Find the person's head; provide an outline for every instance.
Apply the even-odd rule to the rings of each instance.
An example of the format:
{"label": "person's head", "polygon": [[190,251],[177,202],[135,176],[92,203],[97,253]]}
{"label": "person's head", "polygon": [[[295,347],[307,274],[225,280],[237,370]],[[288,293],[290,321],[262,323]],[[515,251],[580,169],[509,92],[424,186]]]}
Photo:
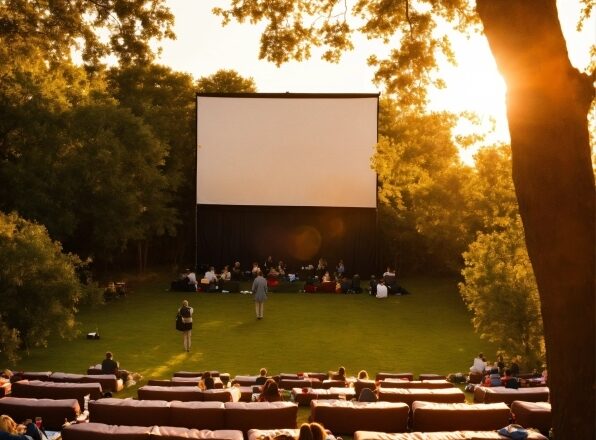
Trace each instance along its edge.
{"label": "person's head", "polygon": [[188,300],[183,300],[182,305],[184,307],[188,307],[189,305],[189,304]]}
{"label": "person's head", "polygon": [[478,358],[483,359],[484,359],[484,356],[482,352],[481,351],[478,355]]}
{"label": "person's head", "polygon": [[279,395],[279,389],[277,383],[272,379],[267,379],[267,380],[263,386],[263,391],[262,393],[267,396],[275,396]]}
{"label": "person's head", "polygon": [[260,376],[264,376],[263,377],[267,376],[267,372],[268,373],[266,368],[261,368],[260,371]]}
{"label": "person's head", "polygon": [[385,282],[383,278],[380,278],[379,283],[379,284],[384,285]]}
{"label": "person's head", "polygon": [[5,432],[11,434],[18,434],[18,426],[17,424],[10,416],[6,415],[1,415],[0,418],[0,431]]}
{"label": "person's head", "polygon": [[367,380],[368,378],[368,374],[366,370],[360,370],[360,372],[358,374],[358,379],[363,380]]}
{"label": "person's head", "polygon": [[210,378],[211,378],[211,373],[209,371],[205,371],[202,376],[203,380]]}
{"label": "person's head", "polygon": [[511,376],[511,370],[508,368],[506,368],[504,372],[505,376]]}
{"label": "person's head", "polygon": [[325,430],[323,426],[317,423],[304,423],[300,428],[299,433],[298,440],[326,440],[326,434]]}
{"label": "person's head", "polygon": [[223,269],[224,272],[228,272],[229,270],[229,266],[227,265],[225,265]]}
{"label": "person's head", "polygon": [[113,353],[108,351],[105,355],[106,359],[112,359],[113,355]]}
{"label": "person's head", "polygon": [[343,377],[344,375],[345,377],[345,367],[341,366],[338,369],[338,375]]}
{"label": "person's head", "polygon": [[258,276],[262,276],[262,272],[259,268],[256,272],[257,277]]}
{"label": "person's head", "polygon": [[236,268],[240,268],[240,263],[241,262],[237,261],[234,263],[234,267]]}
{"label": "person's head", "polygon": [[210,272],[214,272],[214,266],[209,266],[209,270]]}

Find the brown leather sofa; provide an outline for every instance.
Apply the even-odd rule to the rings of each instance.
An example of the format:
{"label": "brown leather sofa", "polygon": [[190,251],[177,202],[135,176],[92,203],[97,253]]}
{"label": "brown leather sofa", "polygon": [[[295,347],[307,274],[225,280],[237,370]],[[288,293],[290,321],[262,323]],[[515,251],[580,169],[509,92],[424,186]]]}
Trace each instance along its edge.
{"label": "brown leather sofa", "polygon": [[[138,389],[138,398],[141,400],[160,400],[171,401],[175,400],[187,402],[190,401],[213,401],[228,402],[234,400],[231,389],[216,389],[203,391],[196,386],[162,386],[146,385]],[[235,400],[239,400],[239,392],[238,396]]]}
{"label": "brown leather sofa", "polygon": [[298,408],[296,404],[288,402],[254,402],[250,403],[240,402],[230,402],[224,404],[225,408],[225,412],[226,428],[241,430],[246,434],[251,429],[296,428],[296,423]]}
{"label": "brown leather sofa", "polygon": [[282,389],[287,390],[291,390],[294,388],[322,388],[322,382],[318,379],[309,377],[308,379],[280,379],[278,386]]}
{"label": "brown leather sofa", "polygon": [[115,374],[101,374],[87,375],[67,373],[55,372],[50,375],[49,380],[54,382],[63,383],[100,383],[103,391],[107,391],[116,392],[121,391],[124,387],[122,379],[118,379]]}
{"label": "brown leather sofa", "polygon": [[496,430],[508,425],[511,413],[508,406],[503,403],[469,405],[465,403],[458,403],[452,404],[415,401],[412,407],[412,430],[423,432],[469,430],[476,430],[480,431],[487,430]]}
{"label": "brown leather sofa", "polygon": [[67,426],[62,432],[62,440],[103,440],[116,439],[120,438],[124,440],[147,440],[151,439],[168,440],[195,439],[222,440],[243,440],[243,435],[241,431],[225,430],[203,430],[191,429],[180,427],[156,426],[141,427],[137,426],[127,426],[111,425],[100,423],[86,423]]}
{"label": "brown leather sofa", "polygon": [[224,429],[240,430],[246,433],[248,429],[257,428],[265,429],[282,428],[296,428],[297,405],[289,402],[271,402],[253,403],[231,402],[226,403],[216,402],[193,402],[121,399],[109,398],[89,402],[90,422],[118,425],[137,426],[178,426],[187,428],[219,430]]}
{"label": "brown leather sofa", "polygon": [[447,376],[443,375],[437,374],[432,374],[426,373],[428,374],[420,374],[418,379],[419,381],[432,380],[445,380]]}
{"label": "brown leather sofa", "polygon": [[[299,429],[274,429],[268,430],[252,429],[248,431],[247,440],[270,440],[278,438],[292,438],[297,439],[299,435]],[[331,432],[327,430],[327,435],[325,440],[335,440],[336,438]]]}
{"label": "brown leather sofa", "polygon": [[511,413],[513,414],[515,422],[526,428],[534,428],[540,430],[543,434],[547,434],[552,426],[551,404],[547,402],[536,402],[514,401],[511,405]]}
{"label": "brown leather sofa", "polygon": [[409,380],[413,380],[413,373],[397,373],[383,372],[379,372],[376,375],[375,381],[380,381],[384,380],[388,378],[393,378]]}
{"label": "brown leather sofa", "polygon": [[412,381],[408,381],[397,379],[391,379],[391,378],[379,382],[379,386],[382,388],[392,388],[423,389],[435,389],[454,388],[454,384],[446,380],[430,380]]}
{"label": "brown leather sofa", "polygon": [[503,402],[509,405],[511,405],[513,401],[518,400],[530,402],[545,402],[549,400],[549,388],[547,387],[524,388],[514,389],[502,387],[491,387],[477,386],[474,391],[474,403],[492,403]]}
{"label": "brown leather sofa", "polygon": [[12,396],[17,397],[56,399],[77,399],[80,407],[84,407],[84,395],[90,395],[90,399],[99,399],[102,395],[102,386],[98,383],[69,383],[49,382],[34,380],[22,380],[12,384]]}
{"label": "brown leather sofa", "polygon": [[259,376],[250,376],[236,375],[232,381],[232,385],[247,386],[257,385],[256,381]]}
{"label": "brown leather sofa", "polygon": [[5,397],[0,400],[0,414],[4,414],[8,415],[18,422],[37,417],[42,417],[44,427],[53,430],[60,430],[65,421],[74,421],[80,414],[80,407],[77,399],[41,399],[31,398]]}
{"label": "brown leather sofa", "polygon": [[458,388],[432,389],[412,389],[390,388],[378,388],[378,396],[380,401],[395,402],[404,402],[411,408],[414,401],[423,401],[441,403],[461,403],[465,402],[465,393]]}
{"label": "brown leather sofa", "polygon": [[14,372],[13,376],[10,377],[11,382],[15,382],[26,379],[29,380],[35,380],[48,381],[52,373],[51,371],[36,371],[32,372]]}
{"label": "brown leather sofa", "polygon": [[[371,432],[372,431],[357,431],[354,436],[354,440],[507,440],[508,438],[500,435],[495,431],[459,431],[439,432],[421,433],[423,432],[401,433]],[[534,432],[529,432],[526,440],[549,440],[541,434]]]}
{"label": "brown leather sofa", "polygon": [[371,391],[376,391],[377,386],[376,382],[373,380],[367,380],[359,379],[354,382],[354,386],[355,396],[358,397],[363,389],[367,388],[373,390]]}
{"label": "brown leather sofa", "polygon": [[354,431],[365,430],[391,432],[403,432],[407,430],[409,407],[403,403],[377,402],[361,402],[338,400],[311,400],[311,421],[320,423],[335,434],[353,435]]}

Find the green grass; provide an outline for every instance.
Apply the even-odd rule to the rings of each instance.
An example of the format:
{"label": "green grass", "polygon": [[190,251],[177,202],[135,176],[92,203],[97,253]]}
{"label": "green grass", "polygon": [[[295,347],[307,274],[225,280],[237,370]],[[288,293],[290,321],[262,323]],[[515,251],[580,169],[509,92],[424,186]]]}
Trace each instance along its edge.
{"label": "green grass", "polygon": [[[16,370],[44,370],[84,373],[88,366],[101,361],[106,351],[111,350],[123,368],[140,373],[145,377],[138,385],[142,385],[149,378],[168,378],[177,370],[199,370],[214,369],[232,374],[257,374],[260,367],[267,367],[271,374],[284,372],[336,370],[339,365],[345,365],[350,376],[365,368],[372,375],[379,371],[447,374],[451,372],[466,371],[477,352],[496,353],[493,345],[480,339],[472,330],[469,314],[462,302],[453,279],[424,278],[408,279],[402,282],[414,294],[378,300],[366,294],[354,295],[287,293],[271,293],[265,307],[265,319],[256,321],[252,296],[239,294],[191,293],[166,292],[168,282],[165,277],[161,280],[136,284],[133,292],[124,299],[81,311],[80,317],[82,336],[72,341],[53,339],[47,349],[35,349],[18,364]],[[194,308],[193,344],[190,354],[183,351],[181,334],[174,329],[175,313],[183,299],[188,299]],[[84,334],[98,327],[101,340],[86,340]],[[136,387],[127,389],[122,396],[136,396]]]}

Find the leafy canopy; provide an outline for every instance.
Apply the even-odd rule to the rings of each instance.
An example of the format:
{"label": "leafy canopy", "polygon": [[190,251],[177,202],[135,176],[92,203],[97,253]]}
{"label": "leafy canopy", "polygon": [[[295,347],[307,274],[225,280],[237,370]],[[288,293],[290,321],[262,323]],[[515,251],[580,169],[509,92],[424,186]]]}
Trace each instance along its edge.
{"label": "leafy canopy", "polygon": [[2,305],[0,312],[0,355],[13,362],[18,359],[17,350],[22,344],[25,348],[46,346],[49,336],[53,334],[63,337],[71,337],[76,335],[75,313],[84,288],[79,282],[75,268],[82,263],[76,256],[63,253],[60,244],[51,240],[45,228],[38,224],[26,221],[15,214],[5,214],[0,212],[0,301]]}
{"label": "leafy canopy", "polygon": [[247,20],[254,24],[263,21],[266,25],[261,37],[259,57],[279,65],[293,59],[300,61],[310,58],[312,47],[323,49],[321,57],[328,61],[335,62],[339,60],[342,52],[354,48],[353,35],[358,33],[370,38],[379,38],[385,43],[395,43],[389,54],[383,57],[371,53],[369,64],[376,67],[375,81],[385,83],[387,93],[396,95],[402,105],[423,106],[427,98],[426,89],[430,84],[440,87],[444,84],[439,80],[433,79],[431,74],[437,67],[437,56],[439,52],[453,62],[453,56],[450,44],[445,35],[440,32],[439,25],[449,22],[459,29],[463,29],[478,20],[468,0],[422,0],[416,1],[356,0],[350,8],[346,2],[335,0],[231,0],[229,8],[214,8],[213,12],[222,17],[224,26],[234,19],[241,23]]}

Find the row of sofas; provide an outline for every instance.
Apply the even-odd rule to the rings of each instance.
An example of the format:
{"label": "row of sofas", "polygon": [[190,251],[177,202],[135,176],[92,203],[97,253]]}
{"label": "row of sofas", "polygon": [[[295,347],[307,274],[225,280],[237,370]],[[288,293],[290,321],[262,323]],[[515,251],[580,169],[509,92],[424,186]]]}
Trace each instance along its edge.
{"label": "row of sofas", "polygon": [[251,403],[237,402],[189,402],[106,398],[89,402],[89,422],[131,426],[173,426],[203,430],[237,430],[247,433],[249,429],[256,428],[266,429],[275,428],[296,428],[297,405],[289,402],[255,402]]}
{"label": "row of sofas", "polygon": [[42,417],[44,428],[52,430],[60,430],[65,421],[73,421],[77,419],[81,413],[81,407],[76,399],[44,399],[17,397],[4,397],[0,399],[0,414],[5,414],[18,421],[29,419],[33,420],[37,417]]}
{"label": "row of sofas", "polygon": [[199,430],[180,427],[160,426],[151,425],[146,427],[136,426],[128,426],[112,425],[100,423],[83,423],[66,426],[62,431],[61,435],[63,440],[107,440],[111,439],[134,440],[148,440],[152,439],[167,440],[197,439],[214,440],[243,440],[244,437],[242,432],[237,430]]}
{"label": "row of sofas", "polygon": [[429,432],[438,431],[454,431],[467,430],[478,431],[495,430],[508,425],[512,417],[525,428],[535,428],[547,433],[551,426],[550,405],[546,403],[514,402],[511,409],[504,403],[483,404],[447,403],[438,403],[422,401],[414,401],[410,406],[404,403],[378,402],[373,403],[336,400],[312,400],[311,405],[311,421],[320,423],[335,434],[353,435],[357,431],[376,431],[396,433],[411,431]]}
{"label": "row of sofas", "polygon": [[47,382],[70,383],[100,383],[102,387],[103,391],[117,392],[122,390],[124,386],[122,379],[118,379],[115,374],[79,374],[45,371],[47,372],[19,372],[14,374],[11,378],[12,383],[22,380],[35,380]]}

